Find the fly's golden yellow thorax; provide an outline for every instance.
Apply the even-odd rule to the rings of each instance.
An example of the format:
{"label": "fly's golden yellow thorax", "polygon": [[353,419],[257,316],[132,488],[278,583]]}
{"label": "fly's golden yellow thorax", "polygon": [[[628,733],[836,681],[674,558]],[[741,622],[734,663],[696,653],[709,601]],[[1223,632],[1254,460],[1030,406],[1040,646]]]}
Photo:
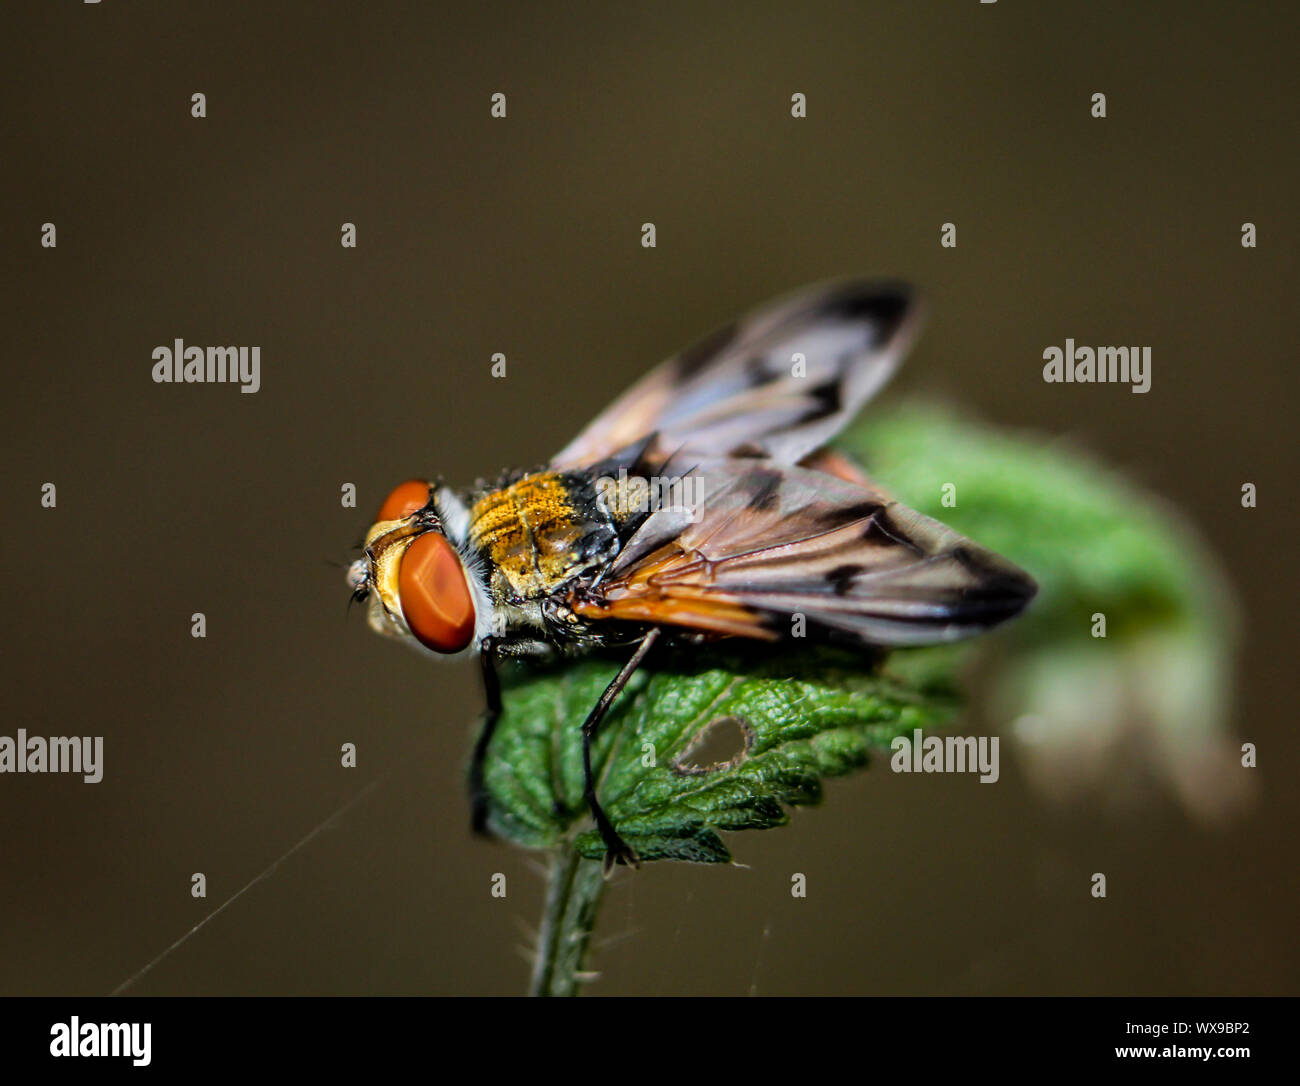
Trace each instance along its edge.
{"label": "fly's golden yellow thorax", "polygon": [[547,472],[527,476],[504,488],[484,495],[470,509],[468,542],[486,558],[495,586],[520,600],[533,600],[545,596],[617,549],[617,534],[590,481],[578,474]]}

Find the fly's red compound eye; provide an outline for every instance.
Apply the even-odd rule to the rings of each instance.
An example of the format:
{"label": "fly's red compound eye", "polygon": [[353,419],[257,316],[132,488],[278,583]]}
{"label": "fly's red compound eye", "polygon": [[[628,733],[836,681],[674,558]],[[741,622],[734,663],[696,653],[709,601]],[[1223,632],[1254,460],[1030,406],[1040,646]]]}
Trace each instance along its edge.
{"label": "fly's red compound eye", "polygon": [[378,522],[403,519],[422,508],[428,503],[430,496],[429,484],[425,481],[412,479],[397,486],[387,497],[380,509],[377,518]]}
{"label": "fly's red compound eye", "polygon": [[475,627],[475,609],[464,569],[454,548],[442,534],[431,530],[419,536],[407,548],[401,557],[398,575],[398,588],[403,614],[411,631],[422,644],[438,653],[451,654],[464,650],[472,640]]}

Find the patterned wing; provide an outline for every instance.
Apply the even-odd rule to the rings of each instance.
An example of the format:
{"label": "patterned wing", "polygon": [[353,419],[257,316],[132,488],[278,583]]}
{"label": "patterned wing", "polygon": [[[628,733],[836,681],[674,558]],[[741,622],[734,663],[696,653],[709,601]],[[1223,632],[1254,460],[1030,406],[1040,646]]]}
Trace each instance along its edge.
{"label": "patterned wing", "polygon": [[869,645],[895,646],[949,641],[978,633],[1021,612],[1037,590],[1031,578],[1017,567],[938,523],[866,487],[851,484],[823,472],[752,459],[703,463],[680,481],[679,490],[648,515],[595,587],[575,592],[570,604],[581,617],[668,625],[728,635],[774,640],[790,636],[802,614],[808,627]]}
{"label": "patterned wing", "polygon": [[735,456],[766,457],[791,466],[830,440],[891,376],[913,336],[918,319],[911,289],[898,284],[846,281],[813,288],[774,302],[721,329],[652,371],[615,401],[553,459],[551,466],[562,469],[590,466],[657,433],[658,449],[696,459]]}

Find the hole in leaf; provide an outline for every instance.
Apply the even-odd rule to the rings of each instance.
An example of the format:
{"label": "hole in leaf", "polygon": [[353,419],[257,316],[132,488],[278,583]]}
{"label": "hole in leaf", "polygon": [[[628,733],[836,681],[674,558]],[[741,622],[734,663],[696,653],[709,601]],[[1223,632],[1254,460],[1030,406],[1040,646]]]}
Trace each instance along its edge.
{"label": "hole in leaf", "polygon": [[743,720],[734,716],[721,716],[713,719],[698,731],[685,748],[672,762],[672,770],[679,775],[696,775],[731,769],[743,762],[748,755],[754,739],[753,729]]}

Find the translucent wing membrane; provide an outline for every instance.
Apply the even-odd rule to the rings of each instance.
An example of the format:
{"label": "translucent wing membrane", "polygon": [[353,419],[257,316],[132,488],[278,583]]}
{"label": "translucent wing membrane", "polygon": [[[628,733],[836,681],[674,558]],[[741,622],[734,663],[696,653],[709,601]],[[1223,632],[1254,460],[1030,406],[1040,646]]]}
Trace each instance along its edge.
{"label": "translucent wing membrane", "polygon": [[910,289],[900,284],[848,281],[815,288],[774,302],[723,328],[656,368],[608,407],[551,462],[557,468],[586,467],[656,432],[660,448],[698,459],[761,455],[791,465],[832,439],[891,376],[911,340],[918,319]]}
{"label": "translucent wing membrane", "polygon": [[958,639],[984,630],[1020,612],[1037,590],[1031,578],[1017,567],[940,524],[887,498],[878,490],[845,482],[826,473],[757,460],[733,460],[702,463],[676,493],[690,495],[692,503],[657,509],[646,518],[595,588],[571,601],[578,614],[591,618],[650,622],[718,633],[773,640],[799,635],[799,621],[870,645],[906,645]]}

